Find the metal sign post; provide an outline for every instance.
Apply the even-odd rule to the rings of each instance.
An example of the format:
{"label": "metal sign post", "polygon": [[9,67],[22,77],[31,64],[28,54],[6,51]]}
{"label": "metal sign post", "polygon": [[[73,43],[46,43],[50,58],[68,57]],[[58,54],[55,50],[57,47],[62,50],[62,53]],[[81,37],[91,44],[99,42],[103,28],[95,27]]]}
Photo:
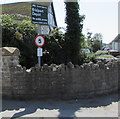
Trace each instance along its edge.
{"label": "metal sign post", "polygon": [[40,48],[44,45],[45,41],[44,37],[40,35],[38,35],[35,39],[35,43],[37,47],[38,45],[37,51],[38,61],[38,65],[40,68],[41,64],[41,56],[43,56],[42,48]]}
{"label": "metal sign post", "polygon": [[40,35],[48,35],[50,31],[49,29],[48,20],[48,8],[49,7],[36,4],[31,4],[31,9],[32,23],[37,24],[38,24],[38,35],[35,39],[35,43],[37,47],[38,46],[37,50],[38,62],[39,68],[41,65],[41,56],[43,55],[42,52],[42,48],[40,48],[44,45],[45,41],[44,37]]}
{"label": "metal sign post", "polygon": [[50,31],[49,25],[42,25],[38,24],[38,35],[48,35]]}

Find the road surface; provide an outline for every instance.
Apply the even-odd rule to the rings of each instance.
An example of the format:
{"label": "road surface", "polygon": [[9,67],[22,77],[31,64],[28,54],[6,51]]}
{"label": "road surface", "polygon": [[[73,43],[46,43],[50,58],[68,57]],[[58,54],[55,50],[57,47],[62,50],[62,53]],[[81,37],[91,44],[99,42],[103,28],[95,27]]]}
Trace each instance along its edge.
{"label": "road surface", "polygon": [[72,100],[68,101],[52,100],[41,100],[43,101],[37,100],[26,101],[10,100],[4,100],[2,101],[3,107],[2,105],[2,110],[0,113],[2,116],[3,117],[8,117],[12,119],[12,118],[29,117],[67,117],[112,117],[115,119],[115,117],[118,117],[118,105],[119,101],[118,96],[117,94],[111,94],[113,95],[100,96],[95,98],[87,99]]}

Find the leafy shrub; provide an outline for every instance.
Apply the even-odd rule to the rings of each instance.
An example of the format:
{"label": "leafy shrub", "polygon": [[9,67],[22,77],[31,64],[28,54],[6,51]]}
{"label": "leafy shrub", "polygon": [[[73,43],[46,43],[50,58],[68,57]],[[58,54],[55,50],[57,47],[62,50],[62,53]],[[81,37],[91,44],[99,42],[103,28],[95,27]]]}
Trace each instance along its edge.
{"label": "leafy shrub", "polygon": [[[20,64],[23,66],[27,66],[25,67],[29,68],[37,63],[37,53],[36,55],[37,46],[35,46],[34,42],[34,38],[35,38],[37,34],[36,25],[32,24],[30,20],[29,22],[29,17],[21,15],[6,15],[6,14],[1,16],[3,22],[0,24],[2,27],[2,37],[3,35],[2,42],[2,46],[11,47],[17,47],[20,51],[21,55],[20,56]],[[64,55],[63,57],[64,52],[63,48],[64,42],[64,35],[60,30],[60,28],[55,28],[57,29],[52,30],[50,34],[46,36],[45,35],[46,42],[44,47],[43,48],[44,54],[42,58],[42,63],[46,63],[48,64],[55,63],[57,64],[64,63]]]}
{"label": "leafy shrub", "polygon": [[[37,47],[34,43],[34,38],[36,37],[37,33],[37,29],[36,25],[32,24],[30,20],[30,17],[21,15],[9,15],[5,14],[0,16],[2,19],[2,23],[0,23],[0,26],[2,26],[2,46],[11,47],[17,47],[20,51],[21,55],[20,56],[20,64],[23,66],[27,66],[25,67],[29,68],[33,66],[37,63],[37,52],[36,54]],[[43,48],[44,54],[42,58],[42,64],[45,63],[50,64],[54,63],[57,64],[66,63],[65,58],[66,58],[65,54],[66,50],[65,45],[65,34],[60,31],[60,28],[55,28],[57,29],[52,30],[50,34],[46,36],[44,36],[46,40],[46,42]],[[91,54],[91,55],[86,54],[82,53],[79,57],[79,64],[87,63],[91,61],[94,62],[95,62],[95,56]]]}
{"label": "leafy shrub", "polygon": [[97,62],[96,57],[94,54],[87,54],[83,52],[84,53],[80,53],[80,65],[82,65],[84,63],[94,62],[95,64]]}
{"label": "leafy shrub", "polygon": [[[20,15],[9,15],[5,14],[0,16],[2,19],[2,24],[1,22],[0,26],[2,26],[2,46],[5,47],[5,46],[8,47],[17,47],[20,51],[21,55],[20,56],[20,64],[27,67],[28,68],[29,68],[34,65],[36,64],[36,48],[34,44],[34,39],[37,34],[36,31],[36,26],[29,21],[29,17]],[[23,19],[21,20],[23,21],[18,21],[20,20]],[[15,20],[18,19],[19,19],[19,20]]]}
{"label": "leafy shrub", "polygon": [[64,34],[59,30],[62,28],[57,28],[53,30],[52,30],[50,34],[46,36],[45,35],[46,43],[44,47],[43,46],[44,50],[44,54],[43,59],[44,59],[44,63],[50,64],[53,63],[58,64],[65,63],[64,58],[64,52],[65,54],[64,47],[65,42],[64,38]]}

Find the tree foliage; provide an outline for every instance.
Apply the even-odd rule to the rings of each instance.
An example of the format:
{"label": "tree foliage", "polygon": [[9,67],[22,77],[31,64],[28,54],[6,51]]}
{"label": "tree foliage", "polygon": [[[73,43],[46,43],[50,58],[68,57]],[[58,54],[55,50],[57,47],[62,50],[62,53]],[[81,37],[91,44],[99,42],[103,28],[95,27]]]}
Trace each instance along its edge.
{"label": "tree foliage", "polygon": [[[62,30],[59,28],[53,29],[49,35],[45,36],[44,35],[46,42],[43,48],[43,52],[44,54],[42,58],[42,64],[46,63],[49,64],[55,63],[56,64],[67,63],[70,61],[71,61],[75,64],[81,64],[87,62],[88,62],[93,58],[91,57],[86,57],[86,55],[80,54],[80,49],[82,46],[82,42],[85,38],[82,34],[82,26],[83,26],[82,22],[84,18],[84,17],[79,15],[79,13],[77,13],[76,18],[75,16],[76,19],[71,18],[76,11],[78,12],[78,4],[76,2],[73,6],[70,2],[69,4],[68,7],[72,6],[73,11],[72,11],[69,9],[70,11],[67,13],[70,18],[66,17],[66,23],[68,23],[67,30],[65,34],[59,30]],[[37,35],[37,29],[36,25],[32,24],[30,20],[30,17],[21,15],[17,14],[19,15],[1,15],[2,23],[0,23],[0,26],[2,26],[2,46],[15,47],[17,47],[20,51],[21,55],[20,56],[20,63],[22,66],[26,66],[28,68],[37,64],[37,55],[36,50],[37,52],[37,46],[35,46],[34,41],[34,39]],[[73,23],[71,22],[75,20],[75,22]],[[77,16],[78,17],[78,21],[77,18]]]}
{"label": "tree foliage", "polygon": [[64,47],[65,41],[64,34],[59,30],[62,28],[57,28],[53,30],[52,31],[49,35],[45,36],[46,42],[45,46],[44,47],[44,53],[43,60],[44,58],[44,63],[51,64],[53,63],[58,64],[64,63]]}
{"label": "tree foliage", "polygon": [[[83,44],[83,48],[89,49],[93,52],[95,52],[101,49],[102,47],[102,39],[103,37],[101,33],[95,33],[94,36],[92,32],[87,32],[87,35],[83,37],[85,37],[84,40]],[[93,36],[92,37],[92,35],[93,35]]]}
{"label": "tree foliage", "polygon": [[65,35],[65,61],[67,62],[71,61],[74,64],[79,64],[80,52],[81,47],[81,43],[83,39],[82,38],[83,35],[82,34],[83,22],[84,16],[80,16],[79,13],[79,5],[77,1],[77,0],[75,1],[77,2],[67,2],[67,1],[65,2],[66,8],[66,17],[65,21],[67,25],[67,27]]}
{"label": "tree foliage", "polygon": [[[3,15],[1,16],[2,20],[2,24],[0,24],[2,27],[2,46],[5,47],[3,46],[13,47],[17,47],[20,51],[20,63],[22,66],[26,66],[28,68],[37,64],[37,53],[36,55],[37,46],[35,46],[34,41],[35,38],[37,34],[37,29],[36,25],[32,24],[29,17],[21,15],[17,14],[19,15]],[[43,48],[44,54],[42,58],[42,64],[45,63],[50,64],[55,63],[57,64],[64,63],[64,58],[63,56],[64,52],[63,47],[65,42],[64,38],[64,34],[60,31],[60,28],[55,28],[57,29],[52,30],[50,34],[48,36],[44,36],[46,40],[45,46]]]}
{"label": "tree foliage", "polygon": [[94,34],[94,35],[92,39],[93,39],[93,43],[92,48],[93,48],[93,52],[95,52],[101,49],[102,49],[102,39],[103,37],[101,33],[98,33]]}
{"label": "tree foliage", "polygon": [[36,52],[36,48],[34,44],[34,39],[37,33],[36,34],[36,29],[35,25],[31,23],[32,22],[28,20],[29,18],[30,17],[19,15],[8,15],[4,14],[6,15],[1,15],[2,20],[2,24],[0,24],[2,27],[2,46],[5,47],[5,46],[8,47],[15,47],[19,48],[20,52],[21,52],[20,59],[20,64],[27,67],[28,68],[36,64],[36,58],[35,56]]}

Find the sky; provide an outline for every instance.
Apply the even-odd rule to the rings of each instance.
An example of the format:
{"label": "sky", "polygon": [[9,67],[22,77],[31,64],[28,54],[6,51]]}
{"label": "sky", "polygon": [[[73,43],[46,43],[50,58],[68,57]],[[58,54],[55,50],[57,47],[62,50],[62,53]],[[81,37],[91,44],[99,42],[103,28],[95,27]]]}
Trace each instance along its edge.
{"label": "sky", "polygon": [[[81,0],[79,1],[80,11],[80,15],[85,15],[85,19],[83,23],[84,24],[83,29],[83,34],[86,34],[88,31],[93,33],[93,36],[96,33],[101,33],[103,36],[103,42],[105,43],[109,43],[117,36],[118,32],[118,1],[120,0]],[[64,0],[53,0],[54,7],[57,21],[58,27],[63,27],[65,28],[66,26],[65,21],[64,23],[65,17],[65,9]],[[0,4],[7,3],[17,2],[26,1],[31,1],[29,0],[1,0],[0,3]]]}
{"label": "sky", "polygon": [[[103,36],[103,42],[105,43],[109,43],[117,36],[118,32],[118,1],[116,0],[80,0],[79,4],[80,8],[80,15],[85,15],[85,19],[83,23],[84,24],[83,29],[83,34],[86,34],[88,31],[93,33],[93,34],[97,33],[101,33]],[[58,25],[63,26],[65,26],[64,20],[65,16],[65,12],[64,3],[59,0],[58,2],[54,2],[54,6],[58,6],[56,5],[59,4],[59,7],[55,7],[55,10],[59,13],[55,15],[58,22]],[[58,0],[54,0],[56,1]]]}

